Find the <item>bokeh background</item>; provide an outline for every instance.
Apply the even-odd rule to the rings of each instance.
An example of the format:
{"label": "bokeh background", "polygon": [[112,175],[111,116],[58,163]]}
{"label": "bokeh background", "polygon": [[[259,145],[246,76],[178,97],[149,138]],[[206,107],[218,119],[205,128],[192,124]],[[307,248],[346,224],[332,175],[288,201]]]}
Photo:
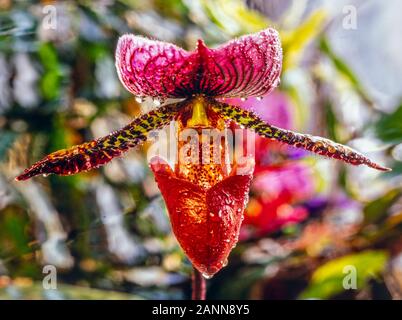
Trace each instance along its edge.
{"label": "bokeh background", "polygon": [[[140,106],[118,81],[114,65],[114,51],[118,37],[125,33],[133,33],[175,43],[188,49],[194,48],[197,39],[202,38],[212,47],[237,36],[273,26],[280,31],[284,52],[284,65],[281,85],[274,93],[261,100],[234,101],[254,110],[271,123],[294,130],[324,136],[356,148],[380,163],[394,168],[391,173],[381,173],[365,167],[352,167],[257,138],[257,167],[239,243],[230,256],[229,265],[208,282],[208,299],[402,299],[402,54],[402,21],[399,16],[402,9],[400,1],[360,0],[339,1],[299,0],[114,0],[92,1],[0,1],[0,299],[185,299],[190,297],[190,266],[172,234],[164,205],[146,161],[147,144],[98,170],[69,177],[50,176],[16,184],[13,179],[23,168],[53,151],[99,137],[125,124],[148,107],[149,101]],[[42,283],[46,264],[57,267],[57,290],[44,290]],[[356,289],[344,290],[343,280],[356,270]],[[55,12],[57,21],[48,19]]]}

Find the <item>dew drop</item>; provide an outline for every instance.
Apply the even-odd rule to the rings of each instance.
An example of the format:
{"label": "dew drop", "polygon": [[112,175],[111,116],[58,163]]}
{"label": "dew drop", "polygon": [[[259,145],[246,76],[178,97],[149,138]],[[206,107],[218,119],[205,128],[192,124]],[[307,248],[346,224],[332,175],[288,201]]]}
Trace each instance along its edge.
{"label": "dew drop", "polygon": [[243,102],[247,100],[248,99],[243,97],[242,96],[241,101],[243,101]]}
{"label": "dew drop", "polygon": [[48,173],[46,173],[41,175],[45,178],[49,176],[51,174]]}
{"label": "dew drop", "polygon": [[136,97],[135,100],[137,103],[143,103],[144,102],[144,98],[140,97]]}
{"label": "dew drop", "polygon": [[226,267],[228,264],[228,259],[225,259],[222,263],[222,267]]}
{"label": "dew drop", "polygon": [[279,77],[274,84],[273,86],[275,87],[280,85],[281,83],[281,81]]}
{"label": "dew drop", "polygon": [[264,98],[261,96],[260,96],[256,98],[259,102],[260,101]]}
{"label": "dew drop", "polygon": [[212,278],[213,276],[213,274],[203,273],[202,272],[202,276],[206,279],[207,279],[207,280]]}

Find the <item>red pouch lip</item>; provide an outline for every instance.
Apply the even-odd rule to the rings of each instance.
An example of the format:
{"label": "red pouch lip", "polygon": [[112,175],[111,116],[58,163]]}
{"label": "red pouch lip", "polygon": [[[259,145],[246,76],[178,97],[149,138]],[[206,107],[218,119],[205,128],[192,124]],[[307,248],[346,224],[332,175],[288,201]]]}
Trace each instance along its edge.
{"label": "red pouch lip", "polygon": [[168,211],[173,231],[180,245],[193,265],[206,277],[212,276],[227,264],[227,259],[232,249],[237,243],[244,210],[248,200],[248,193],[253,174],[254,165],[251,161],[248,170],[242,170],[243,175],[237,175],[235,169],[228,177],[207,189],[181,178],[177,177],[167,162],[158,157],[153,157],[149,163],[166,204]]}

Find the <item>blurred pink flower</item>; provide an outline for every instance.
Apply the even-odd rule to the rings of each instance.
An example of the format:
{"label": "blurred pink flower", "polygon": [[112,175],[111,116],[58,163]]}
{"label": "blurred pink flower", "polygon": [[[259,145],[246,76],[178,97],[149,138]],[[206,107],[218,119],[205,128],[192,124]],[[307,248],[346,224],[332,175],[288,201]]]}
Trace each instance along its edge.
{"label": "blurred pink flower", "polygon": [[[263,120],[272,124],[273,125],[287,129],[295,129],[294,112],[294,106],[292,103],[290,98],[284,93],[277,90],[268,95],[261,97],[264,99],[256,98],[250,98],[246,100],[238,99],[228,99],[229,103],[233,103],[247,110],[255,112]],[[277,161],[278,156],[293,159],[300,159],[308,152],[270,139],[265,139],[258,135],[251,132],[255,141],[255,150],[256,168],[255,175],[267,165],[269,166]]]}
{"label": "blurred pink flower", "polygon": [[253,194],[245,213],[245,218],[242,227],[241,237],[244,239],[254,236],[262,236],[270,232],[276,231],[289,224],[301,222],[308,217],[308,210],[303,206],[297,204],[309,199],[314,193],[315,186],[311,168],[303,164],[297,163],[288,163],[280,166],[273,166],[255,176],[251,189]]}
{"label": "blurred pink flower", "polygon": [[246,100],[236,99],[230,99],[229,102],[232,102],[244,109],[255,112],[261,119],[273,125],[287,129],[292,129],[294,126],[294,120],[292,114],[292,109],[294,108],[290,100],[285,93],[276,90],[269,95],[264,96],[263,99],[250,97]]}

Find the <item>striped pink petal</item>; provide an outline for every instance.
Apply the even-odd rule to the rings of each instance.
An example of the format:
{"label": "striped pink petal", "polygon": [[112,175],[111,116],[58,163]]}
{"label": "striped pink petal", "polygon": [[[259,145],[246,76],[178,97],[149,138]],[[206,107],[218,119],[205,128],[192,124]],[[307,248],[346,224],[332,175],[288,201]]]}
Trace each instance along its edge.
{"label": "striped pink petal", "polygon": [[244,97],[265,95],[278,85],[282,62],[282,51],[278,33],[273,29],[269,28],[258,33],[241,37],[222,45],[215,49],[209,49],[200,39],[195,51],[189,52],[172,44],[148,39],[143,37],[132,35],[124,35],[119,40],[116,53],[116,66],[120,79],[128,91],[137,96],[147,96],[159,98],[184,98],[196,94],[203,94],[215,97]]}

